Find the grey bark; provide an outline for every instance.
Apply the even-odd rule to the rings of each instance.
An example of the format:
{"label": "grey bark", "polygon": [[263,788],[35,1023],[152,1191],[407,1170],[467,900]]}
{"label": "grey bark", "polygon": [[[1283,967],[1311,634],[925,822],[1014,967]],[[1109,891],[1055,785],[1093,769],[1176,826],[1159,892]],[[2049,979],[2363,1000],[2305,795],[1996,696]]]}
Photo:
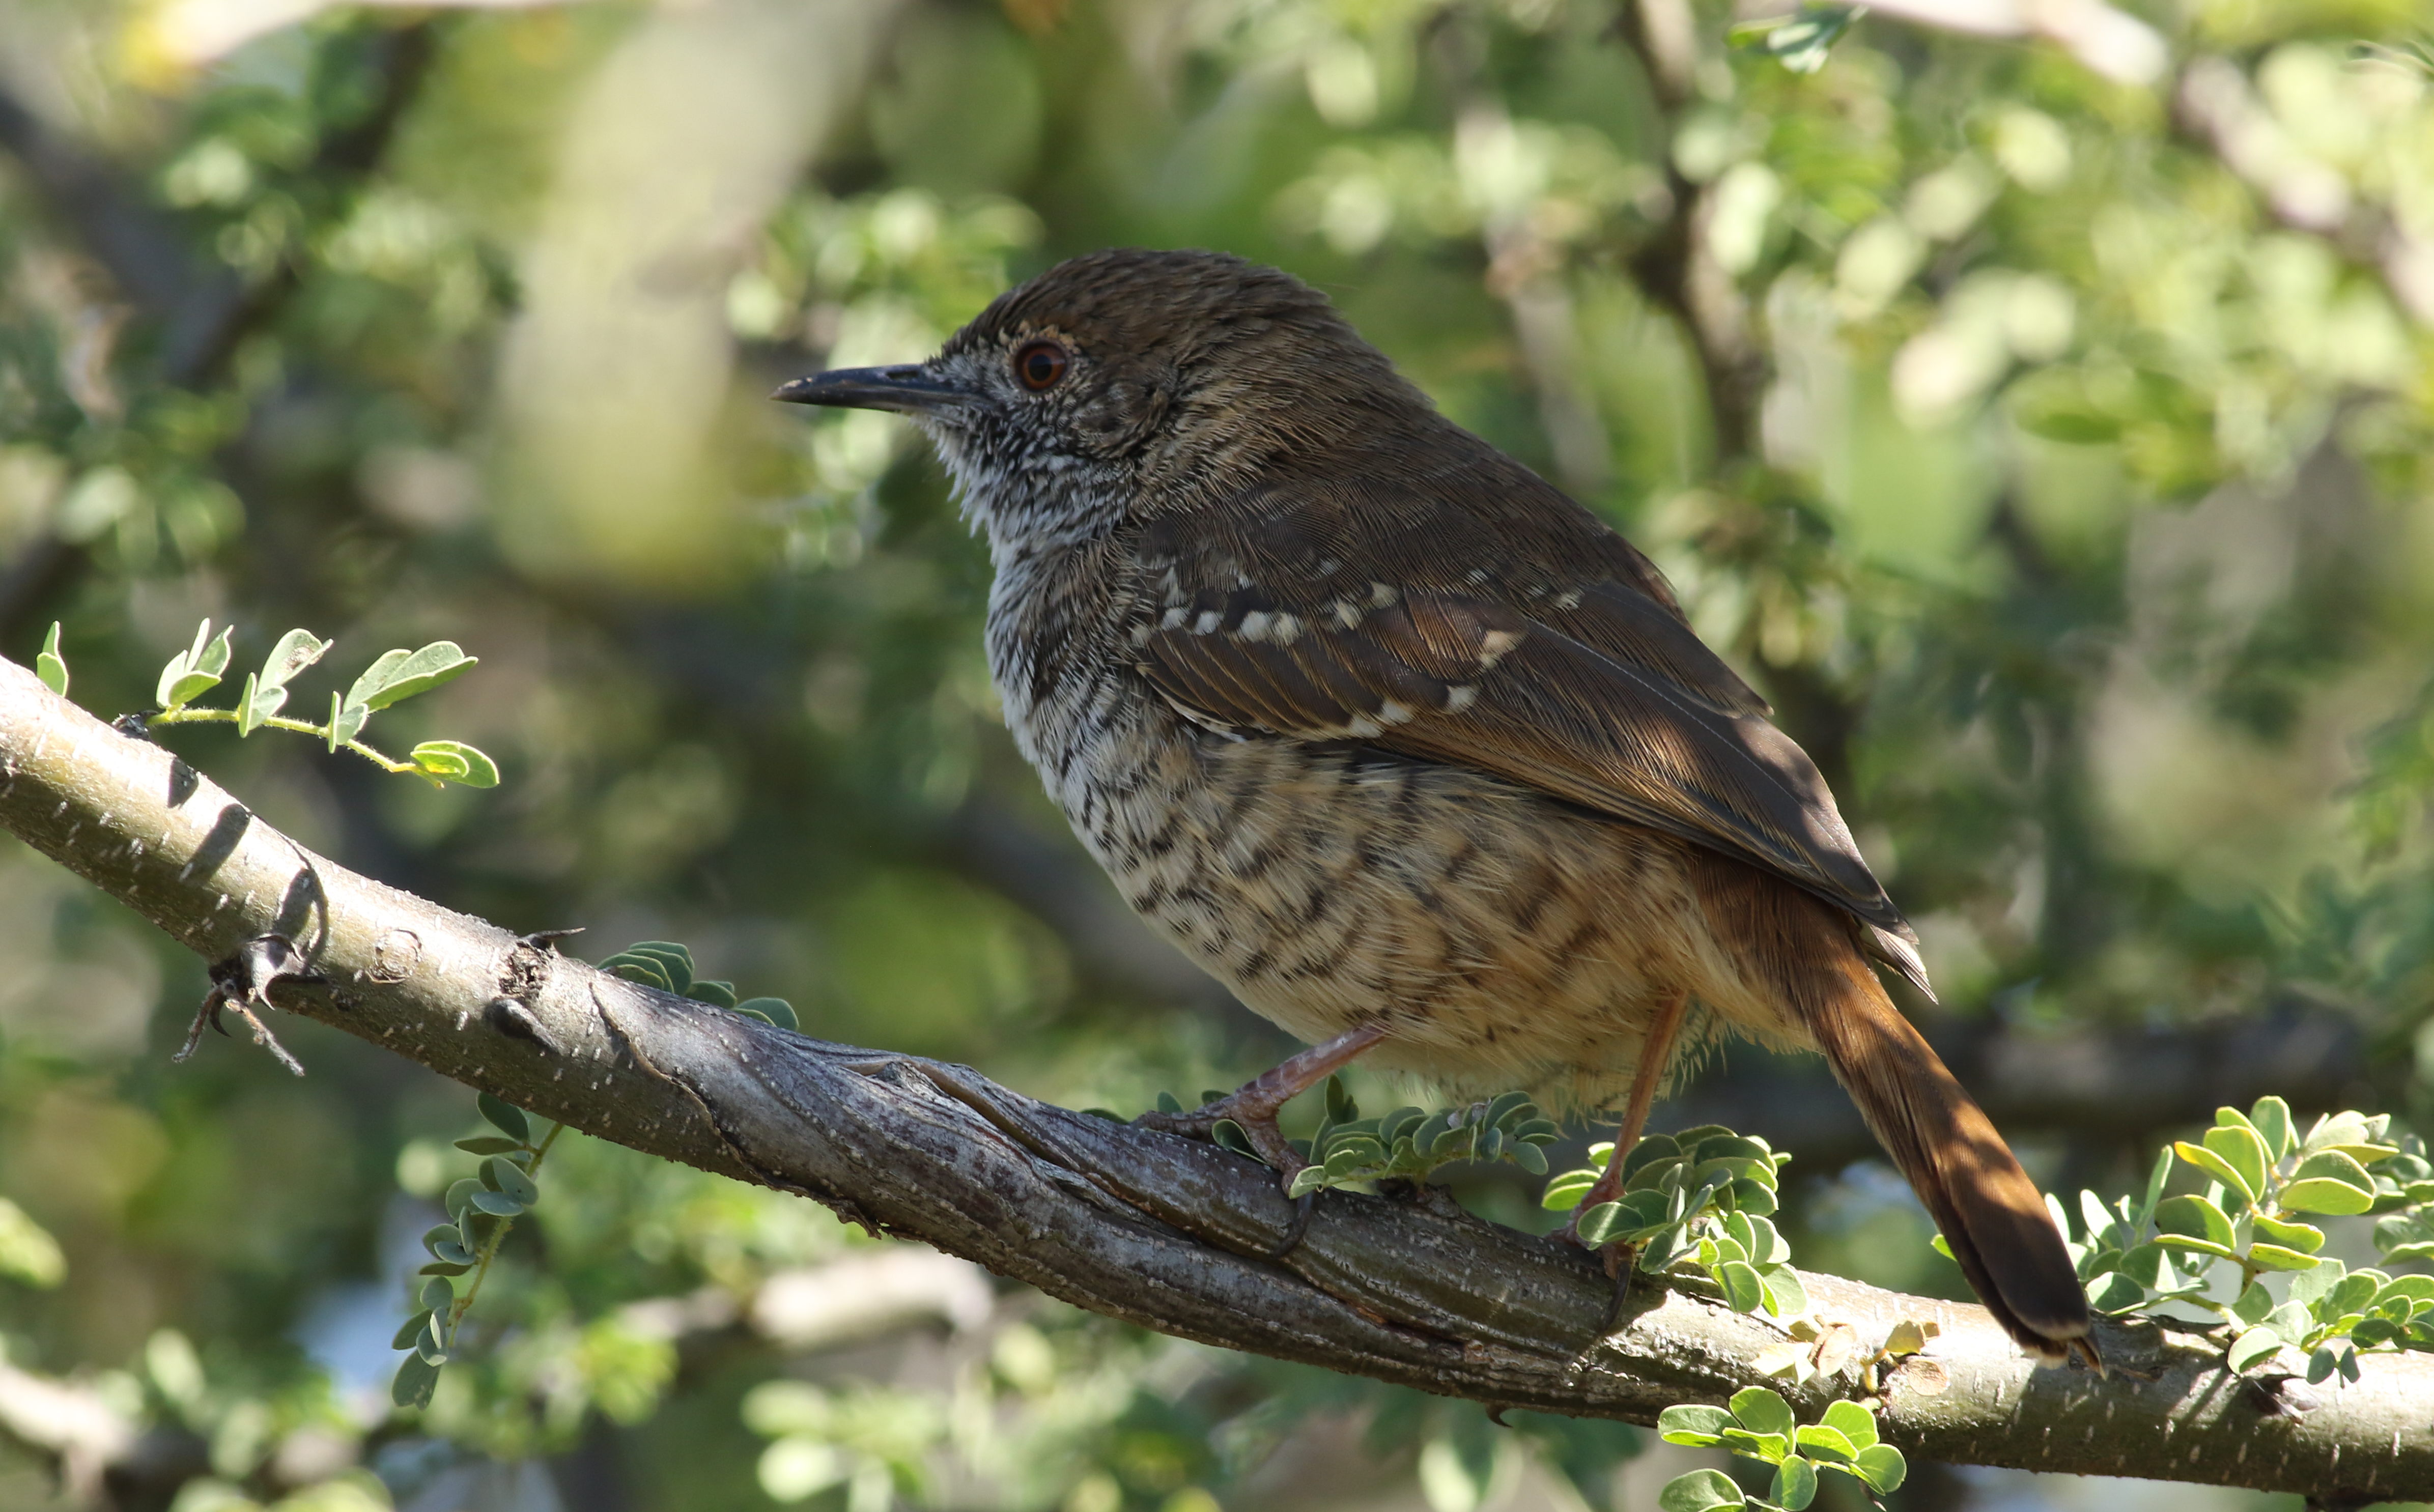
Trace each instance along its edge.
{"label": "grey bark", "polygon": [[[0,824],[135,909],[209,963],[274,930],[305,946],[324,981],[273,988],[278,1006],[328,1022],[547,1117],[639,1150],[810,1197],[880,1229],[936,1246],[1083,1307],[1166,1332],[1503,1406],[1649,1423],[1667,1404],[1717,1401],[1762,1379],[1753,1360],[1785,1336],[1769,1318],[1736,1314],[1687,1288],[1636,1283],[1620,1299],[1589,1256],[1431,1203],[1325,1194],[1298,1246],[1273,1172],[1220,1149],[1036,1103],[958,1066],[819,1041],[645,988],[523,942],[506,930],[358,876],[301,848],[163,748],[112,730],[0,661]],[[2326,1501],[2434,1497],[2434,1358],[2373,1354],[2357,1384],[2312,1391],[2288,1378],[2235,1380],[2220,1369],[2220,1340],[2155,1323],[2104,1324],[2099,1337],[2113,1374],[2034,1368],[1978,1309],[1812,1275],[1806,1281],[1818,1316],[1849,1324],[1871,1349],[1903,1319],[1934,1320],[1944,1331],[1928,1349],[1950,1388],[1929,1396],[1916,1366],[1891,1374],[1881,1418],[1886,1438],[1923,1459],[2295,1490]],[[1786,1391],[1807,1419],[1854,1386],[1846,1374]]]}

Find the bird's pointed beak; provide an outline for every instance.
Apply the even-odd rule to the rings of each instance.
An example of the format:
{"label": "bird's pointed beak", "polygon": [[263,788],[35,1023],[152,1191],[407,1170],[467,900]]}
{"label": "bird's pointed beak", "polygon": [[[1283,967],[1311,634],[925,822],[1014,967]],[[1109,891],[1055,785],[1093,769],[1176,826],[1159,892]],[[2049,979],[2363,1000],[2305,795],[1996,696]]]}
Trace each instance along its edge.
{"label": "bird's pointed beak", "polygon": [[973,404],[977,397],[940,381],[921,365],[835,369],[790,381],[772,392],[772,400],[799,404],[887,410],[914,414],[934,413]]}

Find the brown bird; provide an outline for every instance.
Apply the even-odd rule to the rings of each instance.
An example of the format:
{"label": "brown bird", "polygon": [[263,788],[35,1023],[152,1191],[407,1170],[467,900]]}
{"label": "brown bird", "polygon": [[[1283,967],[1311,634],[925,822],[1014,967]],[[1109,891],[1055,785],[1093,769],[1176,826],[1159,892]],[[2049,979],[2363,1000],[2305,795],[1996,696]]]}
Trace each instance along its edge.
{"label": "brown bird", "polygon": [[1073,259],[1001,297],[924,363],[820,373],[780,388],[780,400],[908,413],[934,442],[994,559],[986,650],[1015,741],[1131,906],[1257,1010],[1316,1046],[1174,1125],[1202,1132],[1230,1117],[1280,1169],[1301,1163],[1276,1126],[1278,1107],[1356,1056],[1473,1094],[1524,1087],[1556,1108],[1625,1108],[1618,1149],[1628,1150],[1675,1057],[1723,1034],[1822,1051],[1938,1224],[1969,1281],[2011,1336],[2045,1358],[2087,1351],[2087,1304],[2042,1199],[1992,1125],[1885,993],[1875,961],[1928,988],[1914,936],[1861,858],[1815,765],[1768,720],[1769,706],[1697,638],[1654,564],[1588,510],[1438,412],[1315,291],[1286,274],[1216,253],[1113,250]]}

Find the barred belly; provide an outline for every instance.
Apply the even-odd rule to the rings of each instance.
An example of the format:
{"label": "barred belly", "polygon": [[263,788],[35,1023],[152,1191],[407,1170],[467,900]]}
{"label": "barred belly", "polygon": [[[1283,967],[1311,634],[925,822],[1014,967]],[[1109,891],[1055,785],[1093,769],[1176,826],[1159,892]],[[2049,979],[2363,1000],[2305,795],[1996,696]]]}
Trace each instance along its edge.
{"label": "barred belly", "polygon": [[1261,1015],[1313,1043],[1371,1019],[1384,1019],[1391,1034],[1364,1059],[1468,1096],[1524,1087],[1557,1109],[1604,1108],[1625,1094],[1652,1016],[1677,989],[1690,992],[1699,1010],[1678,1043],[1687,1062],[1718,1035],[1734,1031],[1773,1044],[1808,1045],[1808,1034],[1714,939],[1695,880],[1702,858],[1678,838],[1588,814],[1487,775],[1355,747],[1227,739],[1157,709],[1092,743],[1059,795],[1082,837],[1138,912]]}

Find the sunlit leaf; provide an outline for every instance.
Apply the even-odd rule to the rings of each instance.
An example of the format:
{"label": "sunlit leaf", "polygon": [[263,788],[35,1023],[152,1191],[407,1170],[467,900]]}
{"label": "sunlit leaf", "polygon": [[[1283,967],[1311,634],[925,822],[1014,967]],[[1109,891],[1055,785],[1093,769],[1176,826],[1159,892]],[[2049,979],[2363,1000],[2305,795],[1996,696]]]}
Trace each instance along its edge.
{"label": "sunlit leaf", "polygon": [[60,696],[66,696],[70,680],[68,668],[60,651],[60,623],[55,620],[51,625],[36,660],[36,668],[39,679],[49,691]]}

